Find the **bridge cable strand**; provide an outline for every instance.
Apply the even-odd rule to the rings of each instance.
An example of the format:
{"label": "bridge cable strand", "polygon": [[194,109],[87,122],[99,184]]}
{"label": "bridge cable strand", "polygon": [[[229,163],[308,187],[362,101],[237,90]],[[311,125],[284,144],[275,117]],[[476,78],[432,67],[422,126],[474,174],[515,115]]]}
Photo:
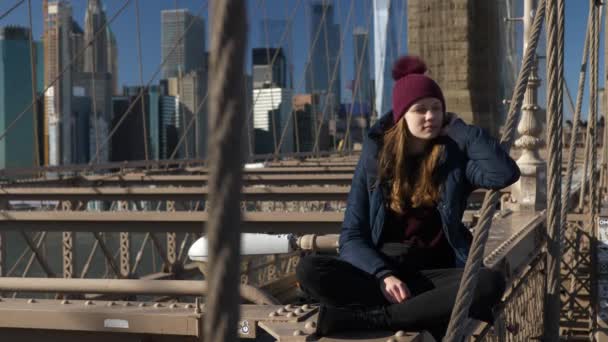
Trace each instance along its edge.
{"label": "bridge cable strand", "polygon": [[204,341],[237,341],[236,327],[239,314],[239,297],[234,295],[239,289],[239,262],[241,207],[235,204],[241,202],[242,164],[242,130],[238,128],[245,124],[244,115],[245,103],[241,88],[233,85],[242,85],[244,81],[245,50],[247,38],[247,19],[246,2],[242,0],[212,1],[212,30],[210,62],[210,78],[215,81],[210,83],[209,130],[210,146],[214,147],[209,150],[209,219],[206,226],[209,252],[209,269],[207,303],[207,309],[204,324]]}
{"label": "bridge cable strand", "polygon": [[[544,339],[552,341],[559,339],[559,327],[561,304],[560,296],[561,238],[561,182],[562,144],[561,129],[562,125],[561,110],[563,106],[560,88],[563,84],[562,71],[563,63],[560,59],[559,49],[563,39],[563,34],[564,16],[564,0],[553,0],[548,2],[547,9],[547,123],[548,149],[547,196],[547,262],[545,303],[543,324],[544,328]],[[592,47],[592,55],[596,48]]]}
{"label": "bridge cable strand", "polygon": [[[358,58],[359,64],[355,66],[356,70],[355,83],[353,89],[353,100],[347,116],[346,125],[346,129],[343,140],[343,144],[347,144],[350,134],[350,130],[354,109],[355,104],[357,103],[361,106],[362,103],[367,103],[364,101],[357,101],[360,95],[361,74],[363,70],[363,64],[362,62],[366,56],[368,50],[369,36],[369,30],[363,43],[363,48],[361,49],[361,53]],[[373,10],[370,10],[366,24],[368,28],[370,26]],[[366,94],[363,94],[366,100],[370,100],[369,88],[368,87]],[[365,71],[369,74],[369,69]],[[357,54],[358,50],[353,52]],[[363,133],[362,136],[363,139]],[[352,153],[352,147],[351,150]]]}
{"label": "bridge cable strand", "polygon": [[16,9],[23,4],[25,0],[19,0],[3,13],[0,16],[0,20],[4,19],[6,17]]}
{"label": "bridge cable strand", "polygon": [[[135,0],[136,24],[137,50],[138,60],[139,74],[140,84],[144,84],[143,71],[143,58],[141,42],[141,24],[140,19],[139,0]],[[146,103],[145,99],[142,99],[141,104],[141,110],[143,131],[144,155],[146,161],[150,160],[149,159],[149,152],[147,126],[146,114],[145,103]]]}
{"label": "bridge cable strand", "polygon": [[[586,33],[584,42],[583,53],[579,75],[576,103],[573,113],[572,125],[567,162],[564,192],[562,199],[561,217],[562,231],[565,231],[567,220],[567,213],[569,209],[569,200],[571,189],[572,180],[577,147],[576,140],[582,108],[582,104],[584,92],[587,69],[587,63],[589,52],[589,48],[591,36],[593,15],[593,0],[590,0],[590,4],[588,16]],[[584,182],[585,177],[583,176],[582,182]]]}
{"label": "bridge cable strand", "polygon": [[[488,237],[494,211],[495,204],[500,200],[500,191],[491,190],[486,193],[481,212],[481,216],[475,230],[473,241],[461,280],[454,308],[452,312],[446,335],[446,341],[460,341],[464,333],[463,329],[467,318],[482,262],[484,249]],[[535,52],[538,44],[545,13],[545,0],[540,0],[536,13],[523,61],[512,97],[501,141],[503,147],[508,153],[513,142],[521,106],[526,89],[529,75],[537,57]]]}
{"label": "bridge cable strand", "polygon": [[[28,40],[30,52],[30,61],[31,83],[32,99],[37,98],[36,86],[37,82],[35,54],[35,46],[33,40],[32,8],[31,1],[32,0],[28,0],[28,17],[29,31]],[[36,114],[38,111],[38,106],[37,101],[32,101],[33,117],[33,121],[34,159],[34,166],[40,166],[39,153],[39,148],[40,144],[38,136],[38,118]]]}
{"label": "bridge cable strand", "polygon": [[[134,107],[142,98],[146,89],[148,89],[169,59],[169,58],[175,51],[193,25],[195,21],[191,21],[187,26],[179,37],[175,42],[167,55],[157,67],[157,68],[146,84],[142,86],[138,94],[131,102],[127,109],[120,115],[119,119],[103,141],[101,148],[105,147],[110,142],[112,137],[120,127],[128,115],[130,114]],[[202,12],[207,6],[207,1],[203,1],[202,5],[196,10],[196,15],[200,16]],[[100,157],[99,153],[96,153],[95,157],[91,159],[88,165],[92,166]]]}
{"label": "bridge cable strand", "polygon": [[[593,40],[593,45],[591,61],[590,103],[590,117],[589,121],[591,135],[589,137],[591,160],[589,191],[590,212],[587,223],[589,227],[591,244],[590,254],[591,254],[592,265],[596,265],[596,258],[597,254],[595,250],[597,242],[596,239],[596,232],[593,225],[596,221],[599,210],[598,196],[599,188],[597,185],[599,175],[597,171],[597,132],[598,110],[598,89],[599,67],[599,52],[600,20],[602,13],[602,5],[600,2],[595,8]],[[595,305],[590,305],[590,327],[594,332],[597,324],[597,314]],[[592,287],[591,298],[597,298],[597,291],[596,287]]]}
{"label": "bridge cable strand", "polygon": [[63,75],[66,71],[73,67],[74,62],[80,58],[81,58],[84,53],[94,40],[96,40],[101,33],[105,31],[106,27],[116,19],[120,13],[122,13],[127,7],[131,0],[125,0],[124,4],[117,11],[94,35],[94,39],[85,46],[76,54],[72,58],[67,64],[48,85],[44,88],[42,92],[34,98],[31,103],[12,120],[0,134],[0,140],[4,139],[8,133],[23,116],[33,107],[35,102],[40,99],[43,98],[46,93]]}

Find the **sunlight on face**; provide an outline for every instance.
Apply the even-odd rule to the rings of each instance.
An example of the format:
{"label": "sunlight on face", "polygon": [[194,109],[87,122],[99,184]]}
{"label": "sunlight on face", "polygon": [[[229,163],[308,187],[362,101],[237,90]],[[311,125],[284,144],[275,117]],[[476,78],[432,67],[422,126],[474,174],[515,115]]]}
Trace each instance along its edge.
{"label": "sunlight on face", "polygon": [[439,133],[442,127],[443,117],[444,116],[442,104],[439,99],[431,97],[427,97],[414,102],[408,109],[404,115],[409,130],[412,135],[417,138],[426,140],[435,138]]}

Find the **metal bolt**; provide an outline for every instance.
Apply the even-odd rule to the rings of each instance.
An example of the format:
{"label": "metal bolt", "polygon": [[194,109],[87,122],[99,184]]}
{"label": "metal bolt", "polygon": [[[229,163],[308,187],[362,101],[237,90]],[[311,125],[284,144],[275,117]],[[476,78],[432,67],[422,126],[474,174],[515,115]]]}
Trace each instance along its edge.
{"label": "metal bolt", "polygon": [[285,310],[282,308],[278,309],[276,312],[278,313],[276,314],[281,314],[285,313]]}
{"label": "metal bolt", "polygon": [[311,321],[307,323],[306,322],[305,328],[309,330],[315,330],[317,326],[316,323],[317,322]]}
{"label": "metal bolt", "polygon": [[177,308],[177,304],[173,303],[169,306],[169,308],[173,309]]}
{"label": "metal bolt", "polygon": [[112,301],[111,301],[107,303],[107,307],[108,305],[110,307],[115,305],[116,304]]}
{"label": "metal bolt", "polygon": [[298,316],[295,314],[296,313],[290,312],[286,315],[286,317],[291,318]]}
{"label": "metal bolt", "polygon": [[84,305],[87,306],[93,305],[93,302],[91,301],[85,301]]}
{"label": "metal bolt", "polygon": [[304,333],[300,330],[296,330],[293,332],[293,336],[302,336],[303,334]]}
{"label": "metal bolt", "polygon": [[69,304],[71,303],[67,300],[63,300],[62,299],[61,304],[66,305],[64,304]]}
{"label": "metal bolt", "polygon": [[405,332],[401,330],[400,330],[396,332],[395,335],[397,337],[401,337],[405,336]]}
{"label": "metal bolt", "polygon": [[144,302],[141,303],[137,306],[142,307],[146,307],[146,303],[142,303]]}
{"label": "metal bolt", "polygon": [[152,306],[155,308],[161,308],[162,306],[162,304],[160,303],[156,303]]}
{"label": "metal bolt", "polygon": [[297,309],[293,312],[297,315],[302,314],[304,311],[300,308]]}
{"label": "metal bolt", "polygon": [[191,304],[186,304],[184,307],[184,308],[189,309],[193,308],[193,305]]}
{"label": "metal bolt", "polygon": [[293,308],[291,304],[289,304],[285,306],[284,309],[287,310],[291,310]]}
{"label": "metal bolt", "polygon": [[269,315],[267,316],[272,317],[276,317],[277,315],[277,313],[273,311],[274,312],[269,313]]}
{"label": "metal bolt", "polygon": [[30,304],[31,304],[38,302],[34,299],[29,299],[28,302]]}
{"label": "metal bolt", "polygon": [[310,308],[311,307],[307,304],[304,304],[301,308],[304,310],[309,310]]}
{"label": "metal bolt", "polygon": [[131,306],[131,303],[130,302],[126,302],[125,301],[124,306],[127,307]]}

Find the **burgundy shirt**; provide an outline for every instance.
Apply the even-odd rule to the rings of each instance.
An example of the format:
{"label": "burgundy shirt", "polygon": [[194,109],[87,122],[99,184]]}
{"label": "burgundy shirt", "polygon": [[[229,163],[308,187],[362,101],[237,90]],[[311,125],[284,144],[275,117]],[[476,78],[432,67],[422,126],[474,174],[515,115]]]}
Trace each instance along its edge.
{"label": "burgundy shirt", "polygon": [[382,241],[385,242],[398,242],[410,245],[410,250],[407,254],[408,264],[412,264],[421,269],[432,268],[454,267],[454,255],[453,250],[446,238],[442,226],[442,221],[438,210],[434,207],[426,208],[412,208],[407,210],[402,216],[389,209],[387,220],[384,227]]}

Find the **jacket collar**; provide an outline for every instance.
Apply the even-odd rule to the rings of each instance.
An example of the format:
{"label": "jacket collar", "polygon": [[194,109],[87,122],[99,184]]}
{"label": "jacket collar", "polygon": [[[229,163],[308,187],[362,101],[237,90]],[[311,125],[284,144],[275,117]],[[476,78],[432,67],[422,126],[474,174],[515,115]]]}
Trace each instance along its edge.
{"label": "jacket collar", "polygon": [[394,126],[392,111],[389,112],[380,117],[376,123],[369,129],[368,133],[368,137],[374,141],[379,142],[385,132]]}

